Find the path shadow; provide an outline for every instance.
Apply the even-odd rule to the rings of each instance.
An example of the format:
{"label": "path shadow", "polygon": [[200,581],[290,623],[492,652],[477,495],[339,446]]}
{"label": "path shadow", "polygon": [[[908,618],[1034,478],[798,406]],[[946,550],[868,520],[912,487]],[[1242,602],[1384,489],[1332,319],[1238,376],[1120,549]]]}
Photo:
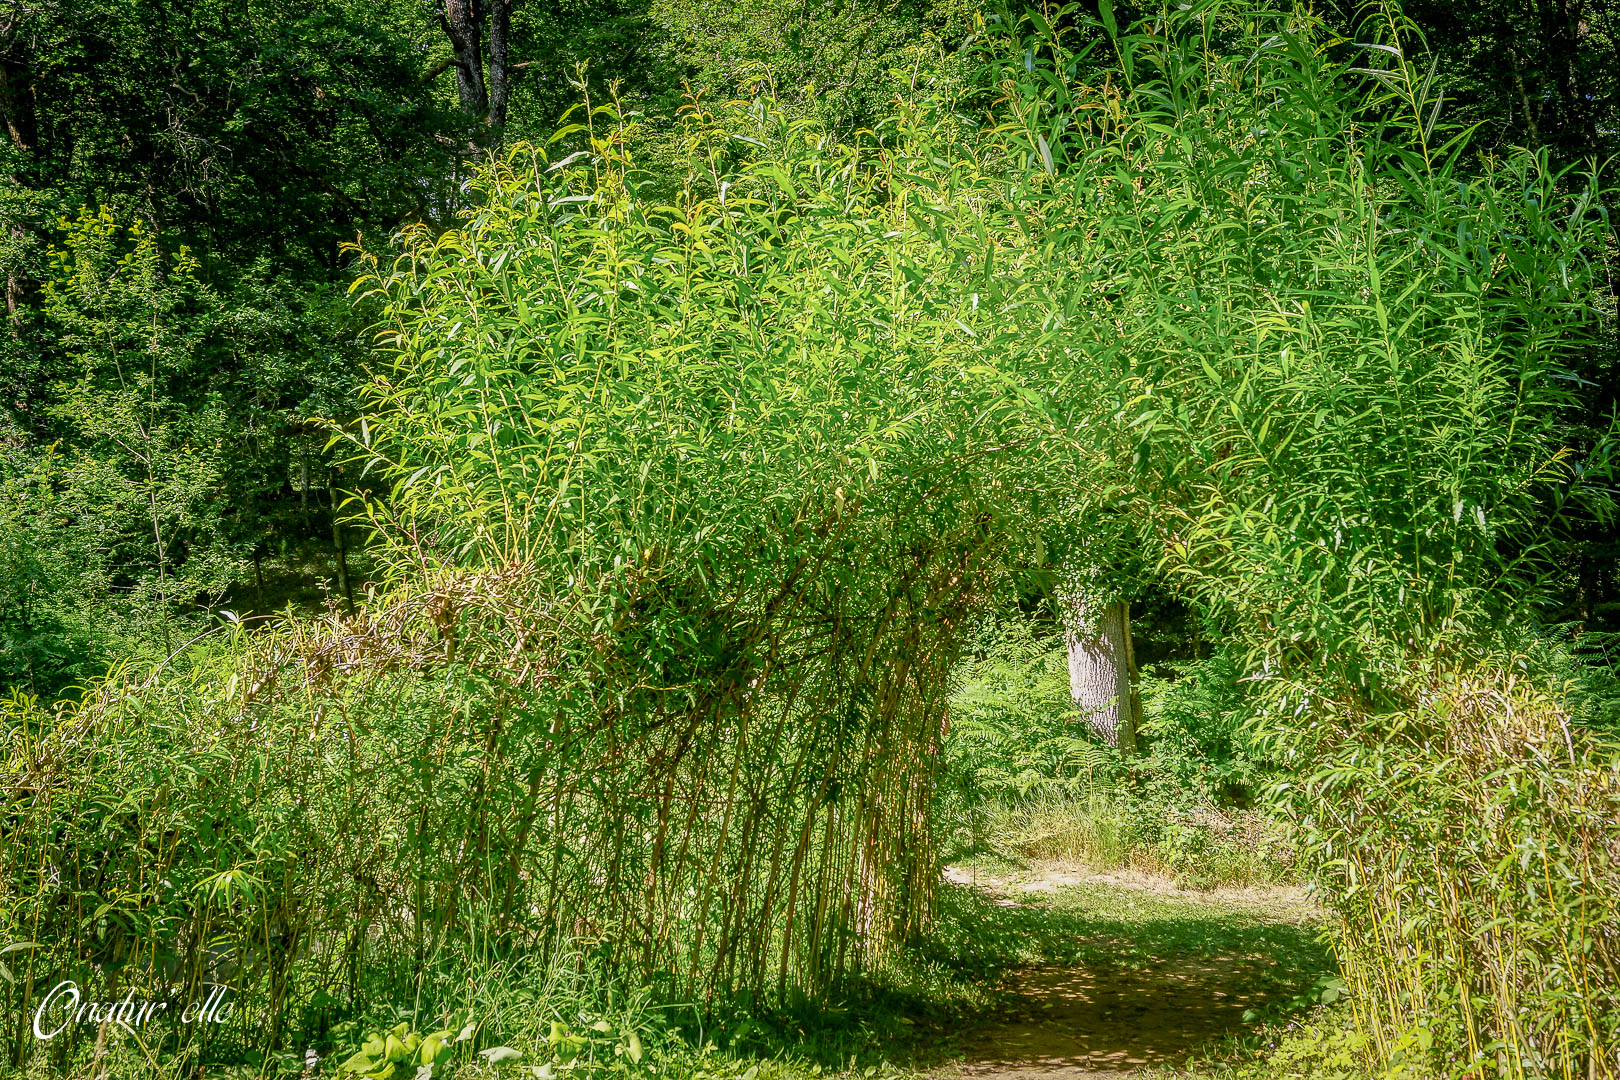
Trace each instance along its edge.
{"label": "path shadow", "polygon": [[998,990],[993,1008],[923,1035],[919,1065],[934,1066],[958,1060],[958,1075],[1050,1078],[1117,1074],[1145,1066],[1171,1064],[1309,1004],[1315,988],[1336,971],[1314,924],[1256,907],[1101,885],[1031,892],[946,883],[936,932],[918,951],[964,980],[986,980]]}
{"label": "path shadow", "polygon": [[1170,1064],[1225,1036],[1244,1029],[1243,1015],[1260,1002],[1259,995],[1233,982],[1232,972],[1216,963],[1198,965],[1168,964],[1140,971],[1102,973],[1072,968],[1040,969],[1016,972],[1011,987],[1029,1011],[1024,1017],[997,1022],[973,1031],[963,1045],[962,1075],[1039,1075],[1128,1071],[1140,1066]]}

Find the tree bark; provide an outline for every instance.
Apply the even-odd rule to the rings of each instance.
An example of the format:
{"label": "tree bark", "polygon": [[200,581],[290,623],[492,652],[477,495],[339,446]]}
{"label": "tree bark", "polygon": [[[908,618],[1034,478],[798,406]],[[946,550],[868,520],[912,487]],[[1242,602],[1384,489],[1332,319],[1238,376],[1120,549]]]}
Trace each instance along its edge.
{"label": "tree bark", "polygon": [[31,89],[28,85],[29,70],[26,64],[0,58],[0,108],[9,138],[15,148],[24,153],[32,153],[35,138],[35,121]]}
{"label": "tree bark", "polygon": [[336,497],[337,493],[330,474],[326,483],[331,507],[333,540],[336,553],[339,587],[345,599],[347,613],[352,617],[355,612],[347,566],[345,537],[340,515],[339,503]]}
{"label": "tree bark", "polygon": [[[1111,603],[1096,613],[1095,634],[1082,636],[1069,629],[1065,630],[1071,693],[1092,732],[1127,754],[1135,754],[1140,707],[1134,686],[1134,660],[1129,628],[1128,603]],[[1076,623],[1089,625],[1091,613],[1081,605]]]}
{"label": "tree bark", "polygon": [[1516,50],[1510,47],[1507,51],[1509,57],[1512,80],[1525,116],[1526,128],[1529,145],[1533,148],[1540,145],[1540,137],[1537,112],[1533,107],[1523,77],[1521,67]]}
{"label": "tree bark", "polygon": [[489,92],[489,104],[488,121],[491,128],[498,134],[506,123],[508,95],[510,13],[513,0],[487,0],[490,5],[488,84]]}
{"label": "tree bark", "polygon": [[[23,62],[0,58],[0,112],[12,145],[22,156],[32,155],[36,137],[35,120],[28,66]],[[7,316],[14,329],[19,325],[24,297],[24,284],[16,266],[9,266],[6,273],[5,296]],[[26,235],[20,222],[12,222],[9,229],[12,239],[20,244]],[[25,187],[23,175],[14,172],[9,179],[20,190]],[[10,41],[5,44],[9,52]]]}
{"label": "tree bark", "polygon": [[458,93],[463,111],[472,117],[485,118],[489,112],[481,50],[480,0],[444,0],[440,15],[441,25],[450,39],[455,59]]}

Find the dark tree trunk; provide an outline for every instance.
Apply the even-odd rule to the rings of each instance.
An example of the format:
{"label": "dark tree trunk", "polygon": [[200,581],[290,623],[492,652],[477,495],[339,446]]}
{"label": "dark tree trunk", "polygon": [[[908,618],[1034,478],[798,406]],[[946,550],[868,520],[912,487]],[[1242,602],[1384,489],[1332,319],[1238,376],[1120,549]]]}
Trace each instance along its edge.
{"label": "dark tree trunk", "polygon": [[441,25],[450,39],[454,53],[458,93],[463,111],[472,117],[483,118],[488,115],[489,107],[484,76],[481,43],[482,34],[480,0],[444,0],[440,15]]}
{"label": "dark tree trunk", "polygon": [[339,587],[345,598],[347,613],[352,616],[354,612],[354,605],[346,561],[346,547],[343,527],[341,521],[336,489],[332,477],[328,476],[327,487],[331,507],[333,539],[336,552]]}
{"label": "dark tree trunk", "polygon": [[510,17],[512,0],[486,0],[491,5],[489,31],[489,70],[488,74],[489,102],[488,122],[498,135],[506,123],[508,95]]}
{"label": "dark tree trunk", "polygon": [[1528,143],[1533,148],[1540,145],[1538,118],[1539,110],[1533,107],[1524,81],[1520,62],[1516,50],[1509,47],[1508,52],[1513,84],[1522,109],[1524,113]]}
{"label": "dark tree trunk", "polygon": [[28,69],[26,63],[10,60],[0,60],[0,111],[3,115],[8,135],[15,148],[26,153],[31,153],[34,145],[34,114],[31,91],[28,85]]}
{"label": "dark tree trunk", "polygon": [[[0,111],[9,137],[15,149],[24,155],[31,155],[35,144],[35,125],[31,89],[28,85],[28,67],[25,63],[10,59],[0,59]],[[10,266],[6,270],[5,301],[8,319],[16,326],[23,302],[24,284],[16,266]],[[13,240],[22,240],[24,233],[21,223],[13,223],[9,229]],[[9,179],[19,188],[24,187],[24,178],[15,174]]]}

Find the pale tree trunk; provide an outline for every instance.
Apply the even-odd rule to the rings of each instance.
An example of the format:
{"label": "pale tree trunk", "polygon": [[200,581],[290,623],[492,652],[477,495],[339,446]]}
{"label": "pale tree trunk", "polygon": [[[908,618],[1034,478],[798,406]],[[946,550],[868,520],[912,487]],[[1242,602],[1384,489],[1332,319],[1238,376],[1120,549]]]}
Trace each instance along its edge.
{"label": "pale tree trunk", "polygon": [[[1077,634],[1072,628],[1065,630],[1071,693],[1092,731],[1127,755],[1135,753],[1140,708],[1134,685],[1134,659],[1129,626],[1128,603],[1120,602],[1107,605],[1095,614],[1095,632],[1087,637]],[[1081,603],[1075,621],[1080,626],[1091,626],[1093,613]]]}

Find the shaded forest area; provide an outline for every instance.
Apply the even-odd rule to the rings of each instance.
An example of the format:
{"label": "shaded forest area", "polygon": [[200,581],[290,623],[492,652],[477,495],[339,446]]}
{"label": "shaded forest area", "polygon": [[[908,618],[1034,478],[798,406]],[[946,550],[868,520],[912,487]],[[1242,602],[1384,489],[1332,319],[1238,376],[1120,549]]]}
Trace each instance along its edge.
{"label": "shaded forest area", "polygon": [[463,187],[474,164],[518,138],[545,139],[587,86],[640,113],[638,136],[657,147],[688,94],[719,98],[763,82],[805,100],[847,132],[885,108],[908,49],[932,71],[944,54],[926,43],[961,39],[971,12],[912,7],[808,12],[785,5],[706,6],[366,3],[8,3],[0,26],[6,122],[3,261],[7,290],[3,629],[4,682],[48,696],[97,674],[115,657],[166,650],[206,626],[209,611],[265,612],[346,592],[331,508],[353,478],[325,450],[323,419],[350,420],[367,359],[366,312],[348,304],[352,243],[385,240],[406,222],[444,228],[468,202]]}

